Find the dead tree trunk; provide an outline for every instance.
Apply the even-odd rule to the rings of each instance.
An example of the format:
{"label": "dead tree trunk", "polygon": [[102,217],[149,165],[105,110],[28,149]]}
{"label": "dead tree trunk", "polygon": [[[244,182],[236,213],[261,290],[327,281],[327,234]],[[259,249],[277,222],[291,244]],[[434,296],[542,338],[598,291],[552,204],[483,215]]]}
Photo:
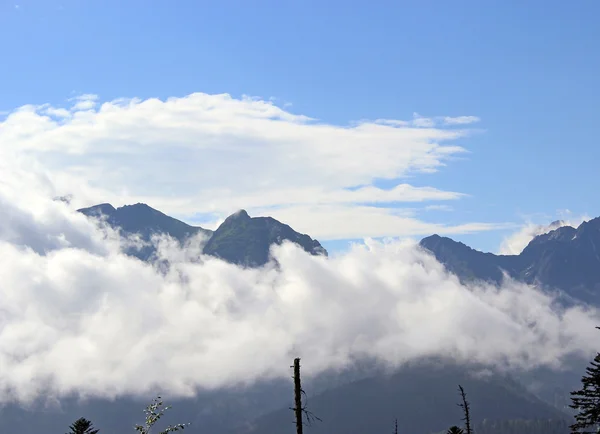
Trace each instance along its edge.
{"label": "dead tree trunk", "polygon": [[462,386],[459,385],[459,389],[462,401],[462,403],[458,405],[463,409],[464,413],[464,417],[463,419],[465,422],[466,433],[464,434],[472,434],[471,422],[470,417],[470,407],[468,402],[466,398],[466,394]]}
{"label": "dead tree trunk", "polygon": [[300,358],[295,358],[293,367],[294,369],[294,397],[295,405],[294,410],[296,422],[296,430],[297,434],[303,434],[302,411],[303,410],[302,403],[302,392],[300,374]]}

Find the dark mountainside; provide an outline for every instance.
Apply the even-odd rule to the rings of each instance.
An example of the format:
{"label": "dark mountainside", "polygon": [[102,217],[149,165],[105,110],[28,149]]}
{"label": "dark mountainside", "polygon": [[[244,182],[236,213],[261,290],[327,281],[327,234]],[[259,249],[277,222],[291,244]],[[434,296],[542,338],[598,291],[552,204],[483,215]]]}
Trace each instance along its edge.
{"label": "dark mountainside", "polygon": [[292,241],[308,252],[314,255],[320,254],[327,255],[326,250],[315,240],[306,235],[296,232],[289,226],[281,223],[270,217],[259,217],[251,218],[246,211],[242,210],[227,218],[211,236],[204,249],[204,253],[221,258],[228,262],[251,267],[264,265],[269,259],[269,246],[274,243],[279,244],[285,240]]}
{"label": "dark mountainside", "polygon": [[[191,226],[167,215],[144,204],[127,205],[116,209],[111,204],[105,203],[77,210],[89,217],[105,219],[106,223],[115,229],[119,229],[121,235],[126,236],[138,234],[144,242],[149,243],[153,234],[166,234],[183,243],[191,237],[200,234],[210,236],[212,231],[198,227]],[[131,247],[127,249],[126,253],[145,261],[151,259],[156,251],[151,244],[138,249]]]}
{"label": "dark mountainside", "polygon": [[[295,231],[290,227],[270,217],[250,217],[245,210],[241,210],[227,218],[214,232],[200,227],[191,226],[164,214],[143,203],[116,208],[109,204],[102,204],[91,207],[77,210],[89,217],[104,218],[111,227],[120,229],[124,236],[139,234],[143,241],[149,242],[153,234],[168,234],[182,244],[191,237],[200,233],[209,237],[204,249],[204,253],[237,265],[252,267],[258,267],[266,264],[269,260],[269,249],[272,244],[280,244],[285,241],[294,242],[310,254],[327,256],[327,252],[318,241]],[[129,248],[126,253],[144,260],[151,260],[155,252],[153,245],[147,245],[141,249]]]}
{"label": "dark mountainside", "polygon": [[[503,272],[516,280],[558,293],[560,302],[566,305],[576,302],[583,302],[600,307],[600,217],[581,224],[578,228],[564,226],[535,237],[519,255],[498,255],[480,252],[452,239],[435,235],[423,239],[420,245],[432,253],[450,272],[458,276],[463,283],[478,281],[484,281],[497,285],[502,284]],[[584,367],[582,361],[574,359],[566,362],[567,370],[560,372],[556,372],[541,368],[519,376],[520,381],[545,400],[561,408],[569,403],[569,392],[579,379],[579,374]]]}
{"label": "dark mountainside", "polygon": [[566,226],[556,229],[548,233],[535,237],[519,255],[506,256],[480,252],[452,239],[435,235],[423,239],[420,245],[434,254],[437,259],[451,272],[455,274],[464,282],[471,282],[475,280],[482,280],[497,284],[502,283],[503,271],[515,279],[530,284],[534,284],[547,289],[559,290],[576,299],[596,305],[600,305],[600,217],[581,224],[578,228]]}
{"label": "dark mountainside", "polygon": [[[290,379],[262,380],[245,388],[240,387],[211,391],[198,391],[196,398],[177,399],[165,395],[164,397],[173,408],[168,411],[166,418],[167,424],[175,420],[180,421],[191,422],[192,426],[185,433],[212,434],[227,434],[236,426],[283,407],[287,408],[292,392]],[[134,424],[143,422],[144,415],[141,411],[153,397],[149,396],[145,399],[125,397],[112,400],[95,398],[81,402],[74,398],[65,398],[60,400],[60,408],[50,407],[45,409],[43,402],[36,403],[31,409],[25,409],[15,404],[0,406],[0,433],[8,433],[17,431],[21,434],[37,434],[41,432],[62,433],[66,431],[66,427],[77,418],[83,416],[93,421],[95,426],[106,434],[134,432],[133,428]],[[358,365],[343,371],[327,371],[312,379],[305,379],[305,386],[311,393],[320,392],[369,376],[373,369],[370,365],[365,366]]]}
{"label": "dark mountainside", "polygon": [[[69,425],[76,419],[83,416],[93,421],[95,426],[100,429],[100,433],[111,434],[134,432],[134,425],[143,423],[145,417],[142,409],[150,402],[152,396],[145,399],[124,397],[113,400],[96,398],[80,402],[74,398],[61,398],[59,408],[45,407],[43,403],[38,403],[27,409],[15,404],[0,406],[0,433],[18,432],[22,434],[37,434],[42,432],[57,433],[64,433]],[[183,399],[175,399],[165,396],[172,408],[166,416],[167,424],[175,420],[189,422],[193,425],[184,431],[191,433],[206,433],[217,434],[222,433],[233,424],[239,423],[280,407],[289,393],[289,385],[282,382],[268,382],[246,390],[228,390],[209,392],[199,392],[197,398]]]}
{"label": "dark mountainside", "polygon": [[[458,276],[463,283],[478,281],[484,281],[497,285],[501,284],[505,273],[516,280],[558,293],[560,302],[566,305],[576,302],[583,302],[600,307],[600,217],[581,224],[578,228],[564,226],[535,237],[519,255],[498,255],[480,252],[452,239],[435,235],[423,239],[420,245],[432,253],[445,266],[448,271]],[[519,380],[546,401],[561,408],[569,404],[569,392],[579,379],[579,374],[584,367],[581,360],[572,359],[566,362],[567,370],[560,372],[556,372],[541,368],[528,373],[519,375]]]}
{"label": "dark mountainside", "polygon": [[[421,365],[406,368],[390,376],[380,375],[350,383],[307,399],[308,409],[323,420],[313,422],[307,431],[316,434],[327,433],[362,434],[372,432],[390,432],[394,419],[398,418],[398,431],[409,433],[427,433],[438,432],[460,422],[462,415],[458,402],[457,384],[461,384],[467,392],[471,407],[473,422],[480,423],[484,420],[538,419],[567,420],[569,416],[534,397],[521,386],[509,378],[498,375],[487,377],[469,373],[468,369],[453,366],[435,367],[427,365]],[[275,412],[260,417],[253,423],[236,428],[231,434],[291,434],[295,432],[292,415],[289,409],[283,408]]]}
{"label": "dark mountainside", "polygon": [[[450,365],[442,366],[427,363],[405,368],[392,375],[378,374],[367,376],[359,372],[337,373],[337,381],[334,373],[325,374],[320,379],[303,381],[308,397],[306,401],[308,409],[323,420],[306,428],[304,432],[344,434],[372,432],[387,432],[394,419],[398,418],[399,432],[429,433],[438,432],[454,424],[460,424],[461,410],[456,406],[459,399],[457,391],[458,383],[465,387],[472,407],[473,423],[519,419],[570,420],[567,414],[539,400],[510,378],[502,375],[477,375],[477,371]],[[168,412],[166,423],[174,421],[191,422],[188,433],[235,434],[270,434],[294,432],[293,415],[289,408],[292,404],[293,385],[291,379],[263,382],[244,390],[226,390],[200,393],[196,399],[166,399],[174,408]],[[95,426],[105,433],[133,432],[133,424],[142,422],[144,416],[141,410],[149,400],[120,398],[114,401],[95,399],[85,402],[78,402],[73,399],[61,400],[61,409],[46,409],[24,410],[12,405],[0,409],[0,432],[12,432],[17,426],[20,433],[59,432],[78,417],[84,416],[93,421]]]}

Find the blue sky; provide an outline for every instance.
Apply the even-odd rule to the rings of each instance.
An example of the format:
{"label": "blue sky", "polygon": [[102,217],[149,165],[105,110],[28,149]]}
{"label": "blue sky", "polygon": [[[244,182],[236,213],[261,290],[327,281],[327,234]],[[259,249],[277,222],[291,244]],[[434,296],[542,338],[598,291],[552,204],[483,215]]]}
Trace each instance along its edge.
{"label": "blue sky", "polygon": [[[176,1],[78,1],[0,0],[0,38],[3,42],[0,76],[0,111],[9,112],[24,104],[64,105],[68,98],[82,94],[96,94],[103,102],[123,97],[156,98],[181,97],[196,92],[259,96],[266,99],[273,97],[291,113],[309,116],[330,124],[344,125],[363,119],[411,119],[416,112],[423,116],[476,116],[482,119],[472,133],[454,143],[468,149],[434,173],[421,173],[402,182],[470,195],[448,204],[453,210],[420,212],[419,219],[456,226],[467,222],[522,223],[529,219],[542,223],[550,221],[566,208],[576,215],[600,216],[597,192],[600,149],[596,143],[600,130],[598,118],[600,51],[599,1],[455,1],[369,2],[311,1]],[[478,248],[494,251],[511,230],[505,229],[452,236]],[[387,179],[372,184],[386,189],[400,181]],[[328,244],[335,248],[341,241]]]}

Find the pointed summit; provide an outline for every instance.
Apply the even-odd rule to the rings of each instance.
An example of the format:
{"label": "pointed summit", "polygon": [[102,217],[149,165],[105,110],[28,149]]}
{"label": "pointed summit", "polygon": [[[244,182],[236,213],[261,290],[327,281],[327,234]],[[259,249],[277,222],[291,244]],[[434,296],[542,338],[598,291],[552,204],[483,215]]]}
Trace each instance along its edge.
{"label": "pointed summit", "polygon": [[214,232],[198,227],[188,225],[142,203],[115,208],[111,204],[106,203],[78,210],[85,215],[94,218],[103,217],[109,225],[118,230],[125,236],[136,234],[149,244],[140,250],[134,248],[125,252],[144,260],[151,260],[156,251],[149,242],[154,234],[167,234],[182,243],[195,234],[202,233],[210,237],[204,248],[205,254],[221,258],[227,262],[249,267],[262,266],[268,262],[271,245],[290,241],[298,245],[310,254],[327,256],[327,252],[318,241],[307,235],[296,232],[289,226],[269,217],[250,217],[246,210],[241,209],[228,217]]}
{"label": "pointed summit", "polygon": [[250,217],[246,211],[242,209],[228,217],[218,228],[205,246],[203,253],[221,258],[227,262],[250,267],[261,266],[269,262],[269,252],[272,244],[280,244],[287,240],[295,243],[312,255],[327,255],[326,251],[318,241],[314,240],[307,235],[298,233],[288,226],[270,217]]}
{"label": "pointed summit", "polygon": [[234,213],[229,216],[225,221],[244,220],[250,220],[251,218],[245,209],[240,209]]}
{"label": "pointed summit", "polygon": [[103,217],[101,216],[109,217],[113,215],[117,210],[109,203],[103,203],[91,207],[79,209],[78,211],[85,215],[89,217]]}

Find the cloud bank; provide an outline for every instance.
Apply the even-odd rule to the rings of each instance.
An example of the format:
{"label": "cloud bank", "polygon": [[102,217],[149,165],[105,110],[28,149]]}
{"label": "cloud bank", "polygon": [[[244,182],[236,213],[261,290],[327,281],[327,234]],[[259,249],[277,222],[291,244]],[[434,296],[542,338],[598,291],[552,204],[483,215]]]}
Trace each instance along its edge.
{"label": "cloud bank", "polygon": [[[411,121],[389,120],[362,121],[348,126],[333,125],[293,113],[259,98],[194,93],[183,97],[138,99],[134,98],[101,102],[98,96],[87,94],[71,99],[66,106],[26,105],[12,111],[0,123],[0,158],[34,162],[42,167],[57,196],[72,194],[74,206],[82,207],[108,201],[116,206],[142,202],[190,222],[207,226],[242,208],[255,215],[268,214],[320,239],[426,235],[433,233],[461,233],[495,229],[503,226],[492,223],[470,222],[451,228],[420,221],[416,210],[399,213],[398,206],[407,203],[444,202],[460,200],[466,194],[407,184],[408,177],[435,172],[453,158],[466,152],[457,142],[471,132],[463,127],[480,120],[473,116],[424,118],[416,113]],[[323,224],[314,224],[311,215],[318,215],[325,220]],[[380,180],[387,180],[389,187],[382,188]]]}
{"label": "cloud bank", "polygon": [[563,358],[573,354],[589,357],[594,351],[599,312],[578,307],[566,310],[555,307],[551,298],[524,285],[509,282],[500,290],[486,286],[464,287],[440,265],[412,242],[398,241],[387,243],[367,242],[336,258],[312,257],[290,244],[272,250],[282,268],[241,269],[213,258],[190,261],[201,249],[182,251],[164,239],[159,243],[161,254],[173,263],[168,274],[162,274],[150,265],[120,254],[121,240],[95,226],[63,202],[49,200],[24,177],[19,191],[0,183],[0,335],[0,400],[29,401],[37,397],[73,395],[108,397],[145,394],[159,390],[173,396],[190,396],[199,388],[214,388],[288,375],[291,358],[302,356],[305,375],[312,375],[332,367],[342,367],[361,357],[374,358],[391,366],[429,356],[450,357],[459,361],[476,361],[508,369],[525,369],[540,364],[558,366]]}

